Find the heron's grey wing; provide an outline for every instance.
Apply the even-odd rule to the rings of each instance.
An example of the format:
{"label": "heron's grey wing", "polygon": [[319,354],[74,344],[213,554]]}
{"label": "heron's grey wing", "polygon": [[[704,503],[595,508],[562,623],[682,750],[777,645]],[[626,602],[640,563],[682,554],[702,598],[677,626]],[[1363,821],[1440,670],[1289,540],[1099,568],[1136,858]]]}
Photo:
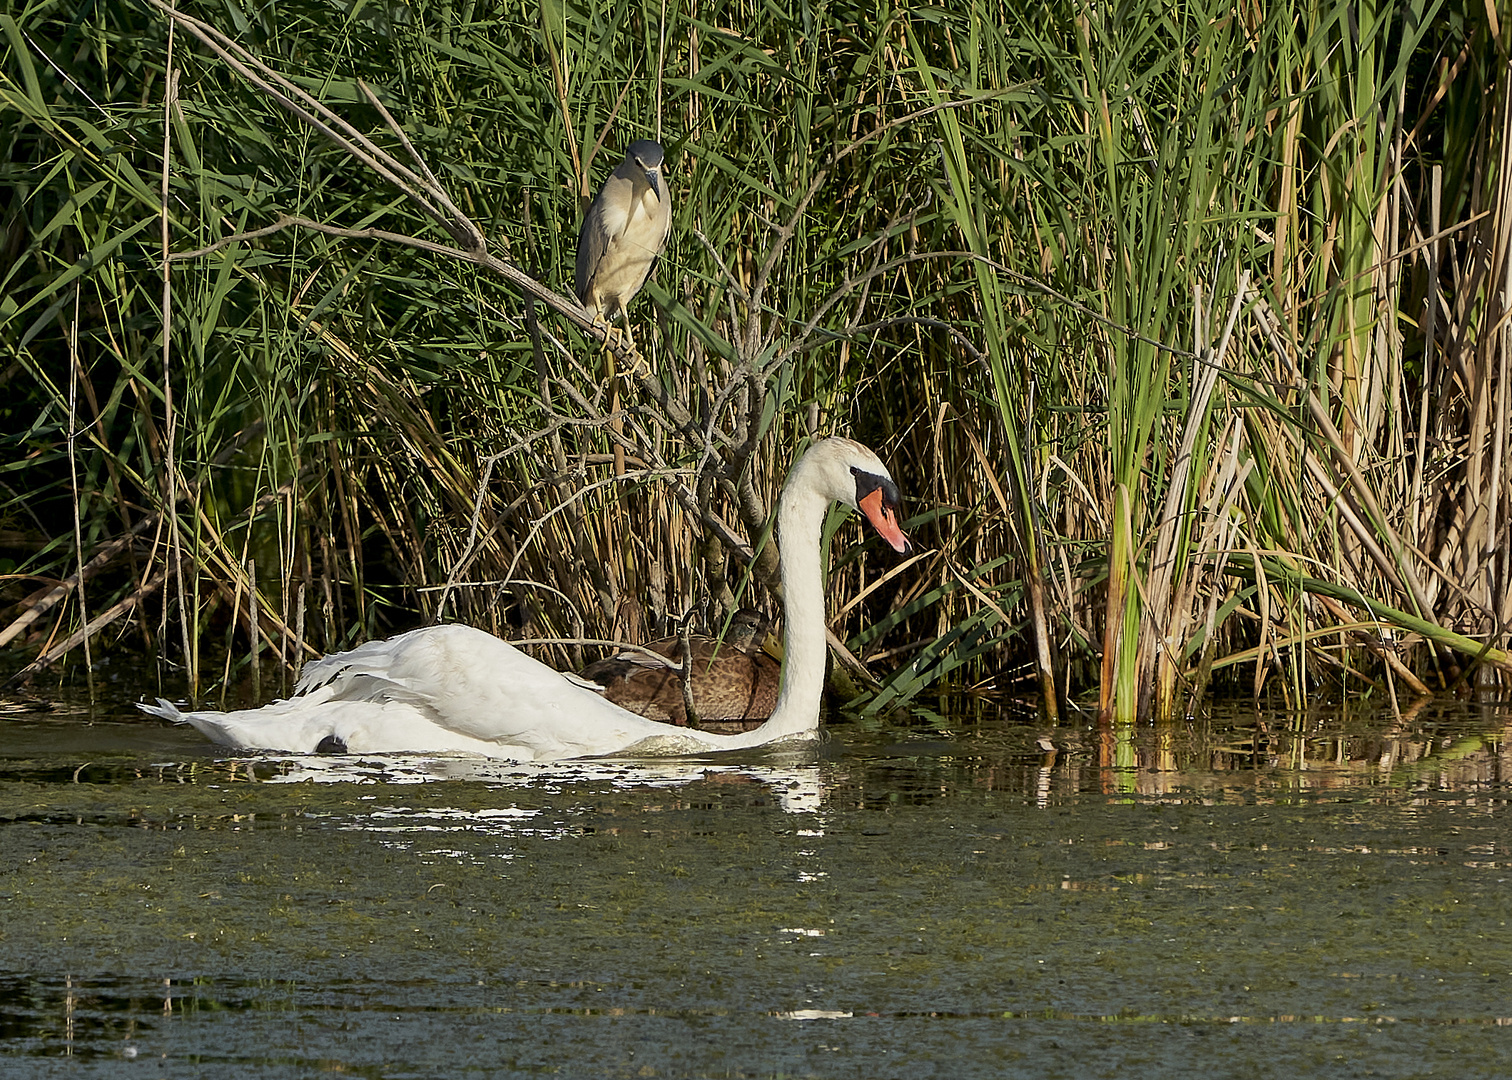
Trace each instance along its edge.
{"label": "heron's grey wing", "polygon": [[590,293],[599,265],[611,243],[623,234],[628,224],[633,185],[616,170],[600,191],[581,225],[575,277],[575,286],[579,299],[585,306],[589,303]]}
{"label": "heron's grey wing", "polygon": [[581,225],[575,267],[575,292],[580,302],[585,306],[589,303],[593,274],[607,247],[609,237],[604,230],[600,203],[603,197],[601,193],[590,208]]}

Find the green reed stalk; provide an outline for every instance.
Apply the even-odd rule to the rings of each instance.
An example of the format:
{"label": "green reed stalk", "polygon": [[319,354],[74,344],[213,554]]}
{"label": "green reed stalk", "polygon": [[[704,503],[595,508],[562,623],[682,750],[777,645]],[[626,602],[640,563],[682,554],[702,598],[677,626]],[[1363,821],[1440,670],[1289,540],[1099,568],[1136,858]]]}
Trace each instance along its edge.
{"label": "green reed stalk", "polygon": [[[1022,437],[1033,428],[1027,404],[1033,397],[1023,368],[1011,362],[1005,296],[986,224],[988,204],[977,195],[978,179],[971,166],[959,118],[953,109],[941,108],[935,115],[939,129],[947,183],[944,190],[947,212],[972,256],[978,318],[1005,455],[1005,477],[1012,492],[1016,534],[1022,540],[1017,554],[1030,605],[1035,665],[1042,701],[1052,719],[1058,712],[1056,680],[1045,610],[1044,573],[1037,539],[1038,525],[1031,497],[1036,483]],[[948,102],[938,86],[936,74],[917,37],[910,32],[909,41],[917,72],[929,101],[937,107]],[[970,24],[973,34],[981,29],[980,13],[974,4]],[[971,41],[972,55],[980,53],[979,42]],[[978,92],[985,87],[966,86],[966,92]]]}

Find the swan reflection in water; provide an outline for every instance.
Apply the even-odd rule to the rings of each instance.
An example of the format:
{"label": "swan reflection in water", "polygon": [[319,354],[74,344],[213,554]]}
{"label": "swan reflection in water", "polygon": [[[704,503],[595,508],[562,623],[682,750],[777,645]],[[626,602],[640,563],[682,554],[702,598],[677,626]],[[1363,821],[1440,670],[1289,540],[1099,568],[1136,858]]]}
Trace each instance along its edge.
{"label": "swan reflection in water", "polygon": [[[782,811],[792,814],[818,813],[828,790],[827,768],[816,763],[816,752],[794,751],[780,756],[800,760],[734,764],[717,763],[706,760],[651,759],[631,761],[598,760],[536,764],[466,755],[385,755],[381,758],[346,755],[299,756],[283,760],[275,773],[261,777],[267,783],[387,784],[392,785],[421,784],[445,781],[477,782],[512,787],[533,793],[560,791],[581,784],[607,785],[616,790],[672,789],[707,780],[760,784],[768,789]],[[536,812],[509,808],[459,812],[457,828],[467,828],[467,822],[507,830],[509,825]]]}

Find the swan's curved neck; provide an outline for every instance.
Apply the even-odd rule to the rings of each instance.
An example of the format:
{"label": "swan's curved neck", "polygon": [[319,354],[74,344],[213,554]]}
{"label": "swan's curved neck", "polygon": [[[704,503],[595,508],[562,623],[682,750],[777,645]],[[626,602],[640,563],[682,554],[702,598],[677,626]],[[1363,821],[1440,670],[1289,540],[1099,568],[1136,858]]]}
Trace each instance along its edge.
{"label": "swan's curved neck", "polygon": [[817,730],[828,652],[821,543],[823,520],[830,501],[796,476],[785,488],[779,502],[778,530],[781,576],[784,594],[784,658],[777,702],[768,721],[750,735],[760,735],[752,744]]}

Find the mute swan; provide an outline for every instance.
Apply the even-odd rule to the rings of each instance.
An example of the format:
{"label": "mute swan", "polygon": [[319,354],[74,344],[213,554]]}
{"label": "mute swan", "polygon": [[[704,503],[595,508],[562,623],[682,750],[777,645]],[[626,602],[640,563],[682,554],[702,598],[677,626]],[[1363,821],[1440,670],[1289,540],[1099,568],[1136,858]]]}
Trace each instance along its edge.
{"label": "mute swan", "polygon": [[458,624],[422,628],[307,664],[291,698],[251,710],[183,712],[166,701],[138,706],[154,716],[190,723],[215,742],[236,747],[305,753],[328,747],[349,752],[466,751],[493,757],[540,762],[601,755],[669,755],[755,747],[776,741],[816,738],[827,651],[820,543],[823,520],[832,500],[860,509],[896,552],[909,547],[897,521],[899,493],[886,468],[871,450],[846,438],[819,441],[793,466],[779,500],[778,517],[785,610],[785,656],[778,701],[768,721],[750,732],[722,735],[647,720],[608,701],[575,677],[563,675],[484,631]]}
{"label": "mute swan", "polygon": [[[781,664],[760,648],[771,622],[764,613],[752,608],[741,608],[732,615],[723,639],[695,635],[688,639],[693,702],[700,725],[718,724],[708,730],[729,730],[732,723],[751,728],[768,718],[777,701]],[[603,687],[603,697],[643,717],[680,726],[688,724],[683,689],[683,641],[676,637],[650,642],[644,648],[658,655],[627,649],[584,666],[579,675]]]}

